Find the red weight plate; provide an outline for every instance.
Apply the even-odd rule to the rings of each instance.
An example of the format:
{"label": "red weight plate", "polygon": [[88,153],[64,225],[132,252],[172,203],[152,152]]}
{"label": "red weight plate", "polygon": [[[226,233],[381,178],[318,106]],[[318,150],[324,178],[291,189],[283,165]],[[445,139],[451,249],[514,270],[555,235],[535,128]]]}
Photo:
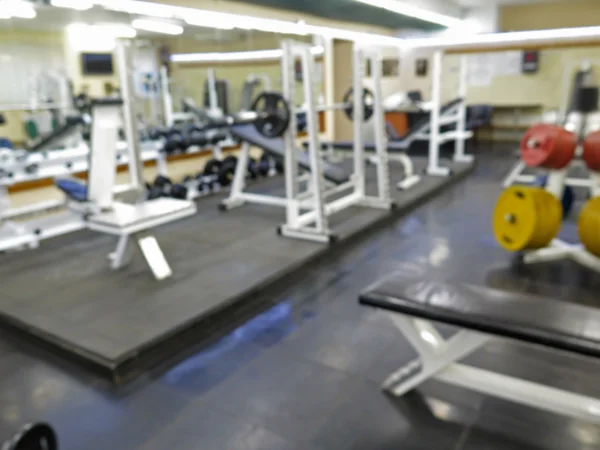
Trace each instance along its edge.
{"label": "red weight plate", "polygon": [[593,171],[600,171],[600,131],[597,131],[590,134],[585,138],[584,143],[584,147],[583,158],[588,168]]}
{"label": "red weight plate", "polygon": [[561,127],[555,125],[545,124],[540,124],[532,127],[525,134],[521,142],[521,156],[524,163],[531,167],[541,167],[551,169],[561,169],[568,165],[574,156],[577,143],[577,139],[575,135]]}

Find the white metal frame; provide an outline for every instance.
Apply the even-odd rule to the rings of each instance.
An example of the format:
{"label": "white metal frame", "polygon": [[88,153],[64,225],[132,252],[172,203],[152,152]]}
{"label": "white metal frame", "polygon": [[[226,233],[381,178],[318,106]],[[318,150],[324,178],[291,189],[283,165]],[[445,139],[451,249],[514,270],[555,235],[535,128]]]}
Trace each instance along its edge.
{"label": "white metal frame", "polygon": [[[465,154],[466,140],[473,136],[472,132],[466,130],[466,103],[468,68],[468,60],[466,55],[460,56],[459,81],[459,96],[461,100],[456,115],[452,115],[442,118],[440,114],[442,86],[442,75],[444,52],[438,49],[433,55],[432,74],[432,91],[429,136],[429,154],[427,170],[427,175],[440,176],[448,176],[452,173],[449,168],[440,165],[440,145],[451,140],[455,140],[455,152],[453,160],[459,162],[471,163],[475,158],[471,155]],[[456,123],[456,130],[444,133],[440,133],[440,126]]]}
{"label": "white metal frame", "polygon": [[[244,143],[241,150],[229,198],[222,202],[222,207],[230,209],[249,203],[282,206],[286,208],[286,223],[279,228],[282,236],[327,243],[333,238],[329,225],[329,216],[352,206],[361,206],[384,209],[390,209],[392,205],[389,183],[388,159],[380,82],[381,76],[380,55],[375,51],[355,46],[353,54],[353,82],[354,96],[354,170],[348,182],[326,190],[320,142],[315,90],[313,79],[315,71],[315,57],[311,54],[311,45],[285,41],[281,44],[283,49],[282,67],[283,94],[290,108],[291,121],[284,137],[286,151],[285,158],[285,175],[286,197],[282,198],[245,192],[245,175],[250,147],[249,143]],[[370,59],[374,70],[374,122],[378,163],[377,168],[378,196],[366,196],[365,157],[361,126],[363,121],[362,76],[366,59]],[[308,158],[311,170],[306,174],[300,174],[296,141],[295,74],[295,62],[298,58],[301,62],[303,74],[304,102],[306,106],[308,141]],[[331,201],[326,200],[334,194],[337,198]]]}
{"label": "white metal frame", "polygon": [[595,423],[600,423],[600,399],[590,397],[529,381],[478,368],[457,362],[481,348],[495,336],[464,329],[447,340],[442,337],[431,322],[406,315],[394,313],[389,316],[396,327],[406,338],[419,355],[418,359],[410,362],[391,374],[383,384],[383,389],[395,396],[402,396],[427,380],[431,379],[516,403]]}

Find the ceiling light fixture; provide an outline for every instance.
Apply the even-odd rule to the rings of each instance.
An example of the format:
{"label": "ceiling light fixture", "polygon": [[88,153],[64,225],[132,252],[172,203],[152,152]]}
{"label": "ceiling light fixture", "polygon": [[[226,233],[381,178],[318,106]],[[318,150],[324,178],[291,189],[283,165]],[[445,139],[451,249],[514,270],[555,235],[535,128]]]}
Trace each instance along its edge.
{"label": "ceiling light fixture", "polygon": [[[171,61],[175,63],[210,63],[233,62],[262,61],[273,61],[281,59],[283,55],[283,50],[279,49],[264,50],[240,52],[227,52],[176,54],[171,55]],[[316,56],[320,56],[324,54],[324,46],[315,46],[311,48],[311,53]]]}
{"label": "ceiling light fixture", "polygon": [[94,4],[116,11],[126,12],[132,14],[138,14],[146,16],[165,18],[172,18],[176,16],[179,10],[188,8],[184,8],[168,5],[144,1],[130,0],[93,0]]}
{"label": "ceiling light fixture", "polygon": [[483,52],[487,48],[491,48],[514,45],[544,45],[552,43],[582,42],[592,40],[600,40],[600,27],[580,27],[578,28],[570,28],[515,32],[493,33],[464,36],[450,36],[442,38],[405,39],[400,43],[400,47],[404,49],[449,49],[460,50],[461,48],[468,49],[474,49],[481,48]]}
{"label": "ceiling light fixture", "polygon": [[32,19],[36,17],[37,15],[35,8],[33,7],[31,3],[20,0],[0,0],[0,11],[2,11],[1,16],[3,18],[11,18]]}
{"label": "ceiling light fixture", "polygon": [[459,18],[435,12],[395,0],[354,0],[356,1],[365,4],[383,9],[402,15],[408,16],[447,27],[454,27],[462,25],[463,21]]}
{"label": "ceiling light fixture", "polygon": [[188,22],[193,26],[195,21],[199,26],[206,27],[214,23],[216,28],[232,29],[230,27],[251,30],[255,30],[287,34],[305,35],[312,34],[360,42],[372,45],[379,45],[397,47],[402,40],[392,36],[352,31],[345,29],[311,25],[305,23],[271,19],[267,19],[250,16],[212,11],[186,7],[175,6],[136,0],[93,0],[94,4],[113,10],[143,15],[149,17],[174,18]]}
{"label": "ceiling light fixture", "polygon": [[186,23],[193,26],[197,26],[209,28],[213,28],[227,30],[231,30],[235,28],[234,26],[226,15],[221,16],[219,13],[216,13],[211,15],[201,14],[196,14],[184,17]]}
{"label": "ceiling light fixture", "polygon": [[137,29],[151,32],[172,35],[181,35],[184,31],[183,27],[175,24],[145,19],[136,19],[131,22],[132,26]]}
{"label": "ceiling light fixture", "polygon": [[56,7],[72,9],[82,11],[90,9],[93,7],[93,2],[90,0],[51,0],[51,5]]}

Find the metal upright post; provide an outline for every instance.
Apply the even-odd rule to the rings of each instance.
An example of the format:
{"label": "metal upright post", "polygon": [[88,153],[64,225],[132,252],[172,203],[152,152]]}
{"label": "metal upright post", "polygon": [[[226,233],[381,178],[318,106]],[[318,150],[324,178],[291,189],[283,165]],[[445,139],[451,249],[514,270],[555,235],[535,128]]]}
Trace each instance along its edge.
{"label": "metal upright post", "polygon": [[[383,97],[381,85],[382,72],[380,51],[373,50],[374,53],[370,54],[369,57],[373,75],[374,113],[375,140],[377,159],[378,159],[377,170],[378,196],[379,200],[384,204],[388,204],[391,200],[390,185],[389,166],[387,144],[387,137],[385,131],[385,119],[383,107]],[[364,56],[361,60],[361,66],[359,70],[364,69]],[[366,180],[363,175],[363,192],[365,188]],[[359,76],[364,72],[354,73]]]}
{"label": "metal upright post", "polygon": [[168,69],[166,65],[162,65],[160,70],[161,86],[161,90],[164,113],[164,118],[165,126],[169,128],[173,126],[174,119],[173,118],[173,101],[172,96],[170,90],[170,85]]}
{"label": "metal upright post", "polygon": [[361,50],[355,47],[353,50],[353,114],[352,118],[353,122],[354,154],[354,191],[358,196],[365,197],[365,172],[364,145],[362,133],[362,129],[364,116],[363,105],[363,76],[365,72],[364,62]]}
{"label": "metal upright post", "polygon": [[439,164],[440,107],[441,105],[441,86],[443,58],[443,51],[438,50],[434,53],[433,60],[432,83],[432,96],[431,101],[432,107],[430,117],[429,156],[427,172],[429,175],[440,176],[448,176],[450,172],[448,168],[442,167]]}
{"label": "metal upright post", "polygon": [[121,91],[121,95],[123,102],[123,114],[126,138],[129,156],[128,161],[130,181],[132,188],[141,192],[143,191],[143,177],[142,170],[143,164],[141,160],[140,141],[139,132],[137,128],[135,105],[135,97],[133,81],[131,74],[131,44],[123,40],[118,40],[116,48],[117,63],[119,75]]}
{"label": "metal upright post", "polygon": [[291,41],[285,39],[282,44],[283,55],[281,65],[283,95],[288,104],[290,112],[290,122],[287,130],[284,136],[285,150],[285,164],[284,168],[287,205],[286,208],[286,218],[288,226],[294,224],[299,214],[299,209],[296,198],[299,188],[298,176],[299,170],[295,143],[297,128],[297,117],[295,107],[295,87],[294,70],[295,60]]}
{"label": "metal upright post", "polygon": [[215,70],[211,67],[208,71],[208,81],[209,103],[209,109],[212,114],[216,114],[217,111],[219,111],[218,97],[217,93],[216,82]]}
{"label": "metal upright post", "polygon": [[466,133],[466,112],[467,108],[466,104],[468,71],[468,56],[462,55],[460,58],[459,81],[459,97],[462,101],[458,110],[458,118],[456,127],[457,131],[457,137],[455,143],[455,150],[454,161],[461,162],[473,162],[473,155],[465,155]]}
{"label": "metal upright post", "polygon": [[[303,69],[303,80],[305,96],[305,100],[308,106],[306,114],[307,120],[307,127],[309,140],[309,157],[311,169],[311,175],[312,187],[314,191],[314,210],[316,215],[315,220],[315,231],[319,233],[323,233],[328,231],[329,225],[324,203],[324,177],[322,163],[322,159],[320,153],[321,149],[319,135],[319,126],[315,92],[314,90],[313,75],[315,73],[314,58],[308,45],[301,47],[301,57]],[[295,129],[291,131],[295,134]]]}

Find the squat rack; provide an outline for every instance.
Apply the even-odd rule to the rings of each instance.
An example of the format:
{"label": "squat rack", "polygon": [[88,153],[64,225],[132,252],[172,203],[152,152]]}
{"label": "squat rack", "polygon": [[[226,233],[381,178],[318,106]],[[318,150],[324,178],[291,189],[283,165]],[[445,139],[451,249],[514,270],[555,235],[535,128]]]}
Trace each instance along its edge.
{"label": "squat rack", "polygon": [[[354,169],[346,181],[332,187],[326,186],[317,115],[318,110],[313,79],[315,70],[314,63],[315,58],[309,44],[283,41],[282,74],[283,95],[287,102],[290,112],[290,123],[283,138],[285,171],[285,197],[250,193],[245,191],[245,173],[249,157],[250,145],[246,141],[242,146],[229,198],[221,203],[222,209],[230,209],[249,203],[279,206],[286,208],[286,222],[278,229],[281,235],[289,237],[327,243],[335,239],[329,227],[329,216],[353,206],[389,209],[393,207],[389,185],[388,157],[385,139],[385,125],[382,106],[382,96],[380,84],[381,73],[379,52],[355,45],[353,56],[353,102],[352,106],[354,126]],[[366,59],[370,59],[375,71],[374,103],[373,107],[378,159],[377,174],[377,195],[367,195],[364,165],[364,146],[361,127],[364,112],[362,76]],[[308,154],[303,154],[296,141],[297,135],[295,97],[295,63],[298,59],[302,66],[304,101],[307,105]],[[301,173],[299,163],[300,156],[307,159],[308,173]],[[337,109],[349,106],[337,104],[323,107],[323,109]]]}

